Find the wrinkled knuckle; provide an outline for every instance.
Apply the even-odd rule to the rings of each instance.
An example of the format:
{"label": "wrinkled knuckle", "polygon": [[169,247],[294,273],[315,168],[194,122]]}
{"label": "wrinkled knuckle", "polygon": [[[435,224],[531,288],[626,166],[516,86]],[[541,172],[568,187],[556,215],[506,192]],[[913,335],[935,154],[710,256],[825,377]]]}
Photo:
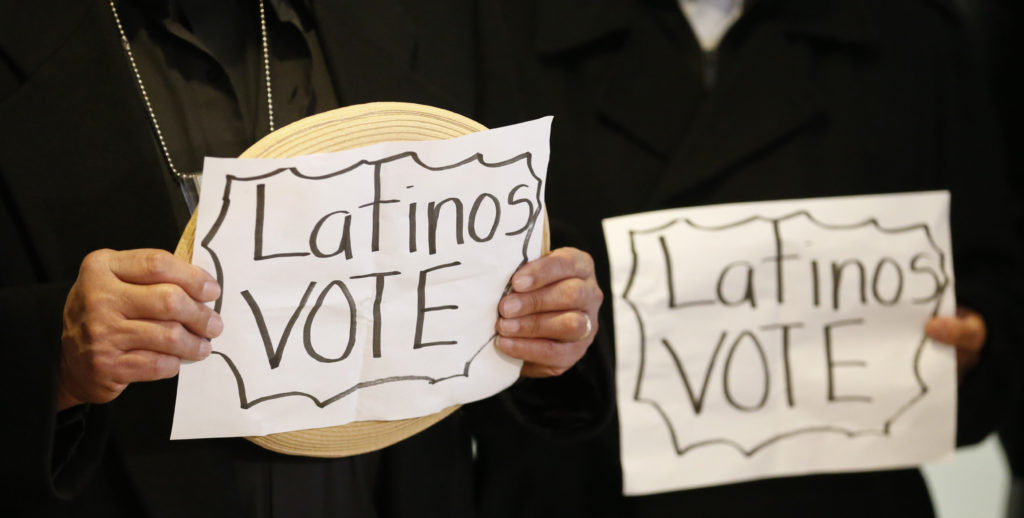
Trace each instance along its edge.
{"label": "wrinkled knuckle", "polygon": [[153,380],[158,379],[162,379],[169,376],[168,373],[172,366],[168,361],[167,356],[161,355],[155,355],[148,359],[145,369],[145,376],[149,379]]}
{"label": "wrinkled knuckle", "polygon": [[530,292],[529,294],[521,294],[519,298],[522,306],[518,313],[521,315],[526,315],[536,313],[542,305],[541,296]]}
{"label": "wrinkled knuckle", "polygon": [[565,283],[565,287],[562,299],[564,303],[570,306],[577,306],[581,301],[586,300],[588,292],[587,288],[583,283],[573,280],[575,281]]}
{"label": "wrinkled knuckle", "polygon": [[538,319],[534,318],[519,318],[520,330],[520,335],[527,336],[535,336],[539,332],[540,328],[539,324]]}
{"label": "wrinkled knuckle", "polygon": [[595,269],[595,263],[593,257],[588,253],[583,253],[583,259],[586,271],[592,274]]}
{"label": "wrinkled knuckle", "polygon": [[85,310],[88,315],[109,304],[109,297],[104,291],[94,288],[92,289],[84,289],[79,292],[80,301],[81,305]]}
{"label": "wrinkled knuckle", "polygon": [[174,325],[172,326],[168,326],[163,332],[163,343],[168,346],[171,347],[179,346],[187,343],[188,334],[182,326],[178,325]]}
{"label": "wrinkled knuckle", "polygon": [[183,310],[185,305],[182,294],[178,288],[168,285],[161,288],[159,299],[159,309],[163,316],[168,316],[177,314]]}
{"label": "wrinkled knuckle", "polygon": [[147,252],[143,255],[142,260],[143,268],[146,273],[151,276],[160,276],[166,272],[170,266],[171,255],[167,252],[162,250],[155,250]]}
{"label": "wrinkled knuckle", "polygon": [[84,343],[93,344],[104,341],[108,336],[110,332],[109,327],[96,319],[86,319],[80,324],[79,328],[81,339]]}
{"label": "wrinkled knuckle", "polygon": [[560,257],[559,265],[559,271],[565,276],[573,276],[578,271],[579,265],[579,254],[573,249]]}
{"label": "wrinkled knuckle", "polygon": [[84,257],[80,266],[80,273],[88,274],[106,265],[114,251],[109,249],[99,249],[89,253]]}
{"label": "wrinkled knuckle", "polygon": [[85,364],[92,377],[96,379],[108,379],[113,377],[118,368],[112,358],[106,355],[90,353],[87,361]]}
{"label": "wrinkled knuckle", "polygon": [[574,249],[573,262],[573,266],[577,274],[586,274],[591,268],[591,260],[589,254],[579,250]]}
{"label": "wrinkled knuckle", "polygon": [[549,300],[550,307],[570,307],[573,296],[571,287],[566,283],[561,283],[552,291]]}
{"label": "wrinkled knuckle", "polygon": [[562,249],[566,251],[566,256],[574,260],[579,260],[583,256],[587,255],[586,253],[578,248],[569,246],[571,247],[565,247]]}

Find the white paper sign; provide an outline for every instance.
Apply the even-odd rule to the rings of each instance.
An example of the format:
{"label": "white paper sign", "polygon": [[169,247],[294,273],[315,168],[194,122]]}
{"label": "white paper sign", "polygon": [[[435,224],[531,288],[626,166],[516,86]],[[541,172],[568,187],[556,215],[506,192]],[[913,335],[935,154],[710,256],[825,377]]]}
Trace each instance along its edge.
{"label": "white paper sign", "polygon": [[952,454],[955,440],[956,371],[954,349],[926,340],[924,326],[931,316],[954,313],[948,192],[932,192],[721,205],[661,211],[607,219],[603,222],[611,262],[624,494],[639,495],[787,475],[907,467]]}
{"label": "white paper sign", "polygon": [[486,398],[516,381],[522,362],[503,355],[493,345],[498,302],[516,268],[541,254],[543,203],[551,118],[544,119],[443,141],[386,143],[343,152],[284,159],[206,159],[193,262],[217,276],[224,292],[215,305],[225,321],[225,332],[214,341],[210,358],[181,367],[172,435],[174,439],[256,435],[345,424],[353,421],[402,419],[432,414],[449,406]]}

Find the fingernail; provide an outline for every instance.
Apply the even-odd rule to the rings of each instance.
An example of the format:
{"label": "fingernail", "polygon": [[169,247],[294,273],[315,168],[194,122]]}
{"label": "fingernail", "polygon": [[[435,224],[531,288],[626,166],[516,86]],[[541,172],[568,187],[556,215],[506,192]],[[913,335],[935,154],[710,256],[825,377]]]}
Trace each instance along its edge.
{"label": "fingernail", "polygon": [[510,353],[513,348],[514,344],[514,340],[510,338],[502,337],[497,337],[496,343],[499,349],[506,353]]}
{"label": "fingernail", "polygon": [[506,334],[514,333],[518,331],[520,327],[520,324],[518,320],[510,319],[499,319],[499,329],[501,333]]}
{"label": "fingernail", "polygon": [[212,344],[207,340],[201,340],[199,351],[199,360],[202,360],[206,358],[211,354],[212,348]]}
{"label": "fingernail", "polygon": [[515,316],[522,307],[521,301],[513,297],[505,300],[502,304],[503,312],[505,316]]}
{"label": "fingernail", "polygon": [[207,337],[215,337],[219,335],[223,330],[224,326],[222,319],[218,314],[214,313],[212,317],[208,321],[206,332]]}
{"label": "fingernail", "polygon": [[524,291],[530,288],[533,283],[533,280],[531,276],[520,276],[513,279],[512,284],[513,288],[517,291]]}
{"label": "fingernail", "polygon": [[220,294],[220,288],[218,284],[214,281],[208,281],[202,286],[201,296],[203,302],[214,300],[218,298]]}

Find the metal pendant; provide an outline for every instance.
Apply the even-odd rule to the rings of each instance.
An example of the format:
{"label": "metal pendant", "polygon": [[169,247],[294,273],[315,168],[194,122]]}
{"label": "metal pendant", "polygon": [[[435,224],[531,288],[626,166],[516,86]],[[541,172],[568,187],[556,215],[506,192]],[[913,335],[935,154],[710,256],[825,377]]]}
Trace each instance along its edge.
{"label": "metal pendant", "polygon": [[201,188],[202,172],[195,172],[193,173],[186,173],[178,177],[178,182],[181,188],[184,199],[190,214],[194,212],[199,199]]}

